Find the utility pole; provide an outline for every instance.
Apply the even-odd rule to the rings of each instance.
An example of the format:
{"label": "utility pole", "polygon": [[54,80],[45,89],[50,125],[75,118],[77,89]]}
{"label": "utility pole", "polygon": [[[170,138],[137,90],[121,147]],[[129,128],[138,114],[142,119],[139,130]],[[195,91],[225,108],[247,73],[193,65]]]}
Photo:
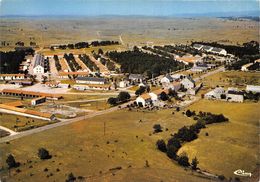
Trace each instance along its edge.
{"label": "utility pole", "polygon": [[106,122],[104,122],[104,135],[105,137],[106,127]]}

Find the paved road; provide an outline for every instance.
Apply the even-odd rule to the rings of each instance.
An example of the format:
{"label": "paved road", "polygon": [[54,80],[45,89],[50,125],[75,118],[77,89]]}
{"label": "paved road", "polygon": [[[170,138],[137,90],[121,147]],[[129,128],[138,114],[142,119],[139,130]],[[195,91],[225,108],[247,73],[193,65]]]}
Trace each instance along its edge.
{"label": "paved road", "polygon": [[[26,131],[20,132],[13,135],[1,138],[0,139],[0,143],[2,143],[10,141],[16,139],[33,134],[37,133],[54,128],[61,126],[67,125],[75,122],[90,118],[101,115],[106,114],[112,112],[113,112],[120,109],[119,107],[113,107],[111,108],[106,110],[100,111],[83,116],[71,119],[65,120],[61,122],[56,123],[44,126]],[[133,103],[135,101],[130,101],[121,105],[120,104],[121,108],[122,108],[129,104]]]}
{"label": "paved road", "polygon": [[217,73],[220,72],[225,71],[225,68],[223,67],[221,67],[217,69],[209,72],[205,74],[200,76],[200,77],[195,78],[194,81],[200,81],[200,80],[212,75]]}

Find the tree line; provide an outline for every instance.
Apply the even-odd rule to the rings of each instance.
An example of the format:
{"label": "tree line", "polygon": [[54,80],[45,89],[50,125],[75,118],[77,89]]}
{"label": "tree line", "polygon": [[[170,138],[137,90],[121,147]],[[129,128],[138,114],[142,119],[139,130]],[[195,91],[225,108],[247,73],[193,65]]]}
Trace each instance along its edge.
{"label": "tree line", "polygon": [[[112,41],[106,40],[108,41],[94,41],[90,43],[88,42],[80,42],[73,44],[66,44],[60,45],[56,48],[61,49],[63,50],[68,48],[69,49],[76,49],[87,48],[91,46],[93,47],[102,46],[114,45],[118,45],[120,43],[117,41]],[[55,46],[51,46],[50,49],[53,50]]]}
{"label": "tree line", "polygon": [[[187,117],[192,117],[193,115],[193,119],[198,121],[196,123],[190,126],[185,126],[181,128],[175,133],[173,135],[167,142],[167,143],[163,140],[162,139],[157,141],[156,144],[157,148],[161,151],[167,154],[168,157],[176,161],[182,166],[187,167],[191,165],[189,162],[189,157],[185,154],[181,154],[179,157],[177,154],[178,151],[182,146],[185,142],[190,142],[198,138],[198,135],[201,129],[206,128],[207,123],[208,124],[224,122],[228,121],[228,117],[227,119],[223,114],[215,114],[208,112],[201,112],[201,111],[197,114],[193,111],[187,110],[185,114],[186,114]],[[193,159],[192,162],[192,168],[196,170],[198,162],[197,159]]]}

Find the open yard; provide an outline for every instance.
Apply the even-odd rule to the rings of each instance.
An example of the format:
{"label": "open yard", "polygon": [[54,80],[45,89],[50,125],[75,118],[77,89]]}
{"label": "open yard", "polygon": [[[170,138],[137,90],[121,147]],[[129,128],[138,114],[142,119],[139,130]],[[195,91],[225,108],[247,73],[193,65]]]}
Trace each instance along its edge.
{"label": "open yard", "polygon": [[[199,135],[199,138],[190,143],[185,144],[180,150],[180,153],[184,151],[187,153],[190,158],[197,157],[199,161],[199,167],[212,173],[225,175],[227,177],[237,177],[232,173],[236,170],[241,169],[247,172],[253,172],[259,163],[258,153],[259,141],[258,135],[259,131],[258,129],[260,116],[259,111],[260,103],[242,103],[242,104],[217,101],[200,100],[200,101],[194,104],[189,107],[190,110],[195,110],[196,112],[203,111],[215,113],[222,113],[229,118],[229,122],[225,123],[208,125],[206,129],[202,129]],[[206,131],[209,136],[205,136]]]}

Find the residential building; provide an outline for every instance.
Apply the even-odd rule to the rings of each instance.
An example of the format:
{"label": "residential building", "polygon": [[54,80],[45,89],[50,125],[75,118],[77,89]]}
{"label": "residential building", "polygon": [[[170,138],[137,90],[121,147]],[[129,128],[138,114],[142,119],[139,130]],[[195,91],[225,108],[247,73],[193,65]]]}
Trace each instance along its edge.
{"label": "residential building", "polygon": [[248,92],[252,91],[250,92],[256,93],[260,93],[260,86],[256,85],[247,85],[246,88],[247,93]]}
{"label": "residential building", "polygon": [[170,76],[172,75],[167,74],[167,75],[163,77],[160,81],[162,83],[169,83],[174,81],[174,79]]}
{"label": "residential building", "polygon": [[181,83],[176,81],[172,83],[167,86],[168,89],[171,89],[177,92],[181,87]]}
{"label": "residential building", "polygon": [[73,85],[73,87],[71,88],[82,91],[89,90],[111,90],[111,85],[107,84],[87,84],[89,85],[83,84],[85,85],[81,84],[83,85]]}
{"label": "residential building", "polygon": [[119,86],[120,88],[124,88],[129,86],[129,81],[124,80],[119,82]]}
{"label": "residential building", "polygon": [[36,105],[46,102],[46,97],[39,97],[31,100],[31,105]]}
{"label": "residential building", "polygon": [[34,57],[34,62],[33,73],[36,74],[43,74],[44,72],[44,63],[45,65],[44,60],[44,56],[40,54],[36,54]]}
{"label": "residential building", "polygon": [[190,77],[188,76],[184,78],[181,82],[181,84],[185,87],[183,88],[190,89],[195,87],[195,81]]}
{"label": "residential building", "polygon": [[142,74],[130,74],[128,78],[130,81],[135,82],[143,82],[144,78]]}
{"label": "residential building", "polygon": [[89,74],[89,72],[69,72],[63,71],[65,72],[59,72],[59,77],[62,78],[66,79],[69,78],[82,77],[90,75]]}
{"label": "residential building", "polygon": [[139,105],[140,107],[140,105],[144,107],[152,104],[152,100],[151,96],[147,93],[143,94],[138,97],[137,97],[136,101],[137,105]]}
{"label": "residential building", "polygon": [[210,51],[213,53],[226,56],[227,55],[227,51],[225,49],[213,47],[214,48]]}
{"label": "residential building", "polygon": [[203,46],[204,45],[198,44],[194,44],[193,47],[194,48],[198,50],[201,50]]}
{"label": "residential building", "polygon": [[220,87],[216,87],[215,89],[205,94],[205,98],[210,99],[221,99],[221,95],[225,95],[225,91],[224,88]]}
{"label": "residential building", "polygon": [[76,79],[76,83],[87,84],[105,84],[107,82],[105,78],[93,77],[77,77]]}
{"label": "residential building", "polygon": [[232,90],[228,90],[227,93],[227,101],[234,102],[243,102],[244,100],[244,93],[240,91]]}

